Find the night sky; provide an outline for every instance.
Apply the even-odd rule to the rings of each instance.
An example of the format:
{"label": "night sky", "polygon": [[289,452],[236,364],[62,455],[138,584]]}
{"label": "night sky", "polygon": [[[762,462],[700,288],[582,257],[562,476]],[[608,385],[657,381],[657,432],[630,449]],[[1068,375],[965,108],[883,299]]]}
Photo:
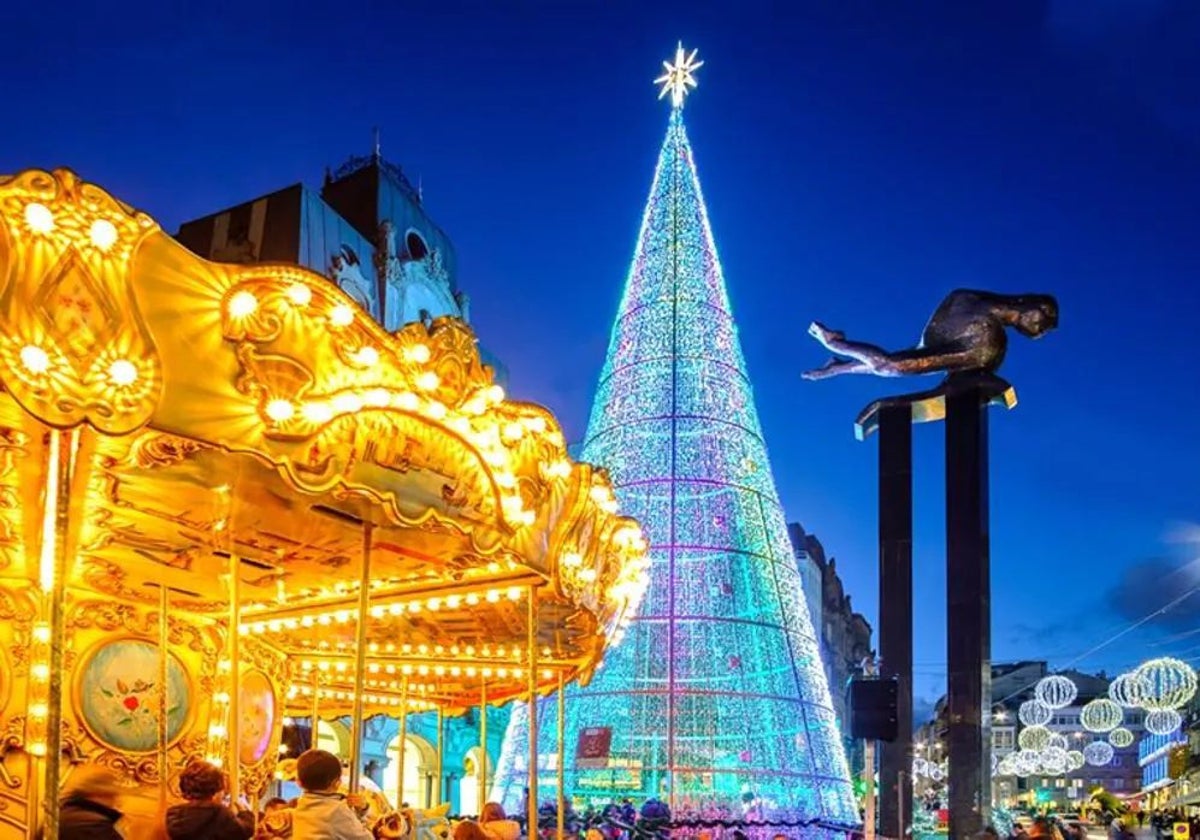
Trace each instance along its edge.
{"label": "night sky", "polygon": [[[582,435],[668,114],[651,83],[679,38],[707,60],[685,114],[787,516],[817,534],[835,557],[856,607],[876,619],[875,446],[854,441],[851,422],[862,405],[902,383],[862,379],[804,383],[797,374],[826,356],[803,332],[813,317],[887,347],[911,344],[940,297],[955,286],[1056,293],[1062,306],[1061,330],[1036,343],[1014,337],[1005,371],[1022,399],[1016,411],[992,416],[992,544],[995,659],[1044,658],[1063,666],[1199,583],[1200,475],[1197,309],[1200,273],[1200,5],[1192,0],[1045,0],[672,4],[667,2],[188,4],[32,4],[21,1],[0,13],[5,35],[0,171],[67,165],[156,217],[167,228],[300,180],[319,187],[324,167],[370,151],[373,125],[381,128],[383,152],[423,185],[427,208],[455,241],[476,329],[509,366],[514,395],[549,404],[574,440]],[[941,429],[917,429],[917,705],[943,691],[945,655]],[[1200,662],[1200,595],[1077,663],[1111,670],[1168,650]]]}

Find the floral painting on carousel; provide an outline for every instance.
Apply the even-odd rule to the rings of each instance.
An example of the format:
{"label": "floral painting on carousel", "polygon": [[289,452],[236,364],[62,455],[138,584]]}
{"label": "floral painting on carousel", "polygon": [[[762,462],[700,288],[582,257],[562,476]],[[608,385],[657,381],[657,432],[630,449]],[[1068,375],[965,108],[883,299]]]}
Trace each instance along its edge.
{"label": "floral painting on carousel", "polygon": [[252,670],[242,675],[239,702],[241,725],[239,736],[239,755],[241,763],[248,765],[256,764],[265,757],[269,748],[275,724],[276,702],[274,688],[269,678],[262,671]]}
{"label": "floral painting on carousel", "polygon": [[[150,752],[157,748],[159,708],[161,695],[159,650],[156,645],[135,639],[116,639],[94,648],[80,669],[77,683],[78,701],[77,707],[85,725],[92,735],[106,747],[125,752]],[[174,742],[181,734],[188,719],[192,700],[189,682],[185,669],[175,655],[168,656],[166,690],[168,743]]]}

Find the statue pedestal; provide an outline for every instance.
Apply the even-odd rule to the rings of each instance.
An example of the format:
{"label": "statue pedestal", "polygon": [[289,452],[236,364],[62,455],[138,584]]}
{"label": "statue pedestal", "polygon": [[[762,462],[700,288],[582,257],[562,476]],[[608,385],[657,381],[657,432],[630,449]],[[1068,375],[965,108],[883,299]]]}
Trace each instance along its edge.
{"label": "statue pedestal", "polygon": [[856,419],[856,436],[861,440],[879,431],[879,554],[880,570],[879,625],[880,674],[898,678],[898,739],[882,747],[880,762],[880,833],[887,837],[905,838],[911,826],[912,700],[912,483],[911,424],[945,420],[947,563],[948,685],[947,695],[950,837],[970,837],[988,823],[991,799],[990,736],[990,571],[988,511],[987,407],[996,404],[1011,409],[1016,403],[1015,390],[1005,380],[990,374],[951,375],[933,390],[874,401]]}

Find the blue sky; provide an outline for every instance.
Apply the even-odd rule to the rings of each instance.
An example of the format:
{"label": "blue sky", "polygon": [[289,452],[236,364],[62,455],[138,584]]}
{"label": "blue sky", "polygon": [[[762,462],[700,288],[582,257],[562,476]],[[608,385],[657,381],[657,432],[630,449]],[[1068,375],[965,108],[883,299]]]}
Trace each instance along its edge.
{"label": "blue sky", "polygon": [[[803,383],[797,373],[825,357],[803,332],[812,317],[887,346],[911,344],[938,299],[957,285],[1058,294],[1062,329],[1038,344],[1015,339],[1005,371],[1020,393],[1017,411],[993,417],[992,521],[994,656],[1068,662],[1197,584],[1195,554],[1200,474],[1197,312],[1200,272],[1200,6],[1186,0],[1101,0],[731,3],[537,2],[144,4],[49,6],[19,1],[5,8],[7,118],[0,139],[0,171],[66,164],[160,219],[166,227],[299,180],[318,186],[324,167],[370,149],[372,126],[381,126],[384,153],[424,183],[426,206],[455,240],[477,330],[509,365],[515,394],[550,404],[575,438],[581,436],[668,114],[650,82],[678,39],[702,49],[701,87],[686,109],[689,127],[784,506],[837,556],[849,593],[875,619],[875,447],[854,442],[851,423],[861,405],[897,384],[864,380]],[[917,694],[930,699],[943,690],[945,649],[940,431],[917,429]],[[1119,668],[1150,652],[1200,652],[1198,599],[1192,598],[1077,665]]]}

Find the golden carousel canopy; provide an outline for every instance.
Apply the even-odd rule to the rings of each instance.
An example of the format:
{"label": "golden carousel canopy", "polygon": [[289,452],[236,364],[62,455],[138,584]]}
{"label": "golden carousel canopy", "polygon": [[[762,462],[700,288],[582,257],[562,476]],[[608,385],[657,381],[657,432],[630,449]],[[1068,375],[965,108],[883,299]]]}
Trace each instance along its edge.
{"label": "golden carousel canopy", "polygon": [[[644,587],[644,540],[636,522],[619,516],[606,473],[568,457],[561,428],[545,408],[505,399],[465,322],[446,318],[388,333],[327,279],[292,265],[218,265],[197,257],[163,232],[155,222],[66,170],[28,171],[0,182],[0,577],[32,587],[53,577],[51,504],[58,481],[70,481],[70,550],[64,577],[70,598],[99,596],[117,606],[154,605],[166,587],[173,613],[218,626],[228,617],[230,592],[239,593],[241,634],[288,656],[292,706],[311,707],[313,690],[329,713],[352,702],[361,579],[369,579],[364,701],[369,711],[396,713],[404,688],[412,700],[453,707],[477,704],[482,683],[497,702],[527,690],[531,657],[541,691],[564,678],[585,680],[636,608]],[[52,468],[60,458],[74,466],[64,474]]]}

